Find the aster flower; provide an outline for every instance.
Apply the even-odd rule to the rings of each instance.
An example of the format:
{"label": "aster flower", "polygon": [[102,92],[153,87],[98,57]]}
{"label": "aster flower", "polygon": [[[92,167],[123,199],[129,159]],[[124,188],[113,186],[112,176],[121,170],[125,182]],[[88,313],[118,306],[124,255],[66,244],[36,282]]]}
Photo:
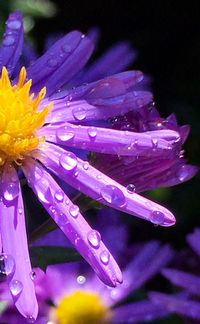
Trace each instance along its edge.
{"label": "aster flower", "polygon": [[[184,271],[172,268],[167,268],[162,270],[162,273],[165,278],[169,280],[172,284],[177,286],[183,290],[178,294],[166,294],[158,292],[154,292],[150,293],[150,298],[154,303],[156,307],[156,305],[164,307],[167,311],[181,315],[195,320],[196,321],[200,321],[200,304],[199,300],[200,292],[200,275],[194,274]],[[196,228],[194,233],[187,235],[187,241],[195,253],[200,257],[200,229]]]}
{"label": "aster flower", "polygon": [[[180,135],[174,130],[157,130],[140,133],[97,127],[92,124],[134,110],[139,110],[153,99],[151,93],[144,91],[135,91],[133,86],[142,80],[142,73],[138,71],[118,72],[112,71],[114,75],[73,88],[71,86],[91,55],[94,47],[91,39],[77,31],[73,31],[59,40],[43,55],[26,68],[22,67],[18,77],[19,65],[23,48],[23,24],[21,14],[17,12],[9,16],[0,52],[1,75],[0,84],[0,130],[1,198],[0,202],[1,216],[0,222],[1,234],[1,247],[7,272],[7,277],[10,290],[17,307],[25,317],[36,318],[38,309],[33,283],[31,279],[31,266],[28,252],[23,201],[18,173],[22,170],[30,186],[41,203],[56,223],[80,253],[89,263],[104,283],[113,286],[122,281],[121,271],[101,240],[100,234],[89,226],[82,216],[77,206],[72,203],[54,179],[52,173],[80,191],[101,203],[163,226],[169,226],[175,224],[175,218],[167,209],[132,192],[124,187],[72,153],[69,148],[76,148],[101,153],[131,156],[146,156],[150,159],[155,156],[173,155]],[[109,255],[109,261],[106,266],[101,260],[103,254]]]}
{"label": "aster flower", "polygon": [[[161,270],[165,266],[170,262],[174,254],[171,248],[167,245],[162,245],[158,242],[152,241],[145,244],[138,243],[131,246],[129,255],[127,255],[123,271],[124,278],[124,282],[116,288],[111,288],[103,284],[83,261],[75,264],[71,264],[56,266],[49,266],[45,275],[41,270],[35,269],[36,275],[34,281],[37,296],[40,306],[39,316],[36,323],[40,324],[45,323],[74,324],[123,323],[130,323],[151,321],[158,318],[165,317],[168,313],[163,306],[157,307],[152,302],[147,299],[131,302],[122,305],[123,300],[132,293],[138,290]],[[113,246],[113,241],[116,236],[122,234],[120,242],[123,247],[127,245],[127,228],[124,226],[124,234],[121,230],[124,225],[120,223],[117,213],[105,209],[100,212],[98,216],[96,225],[98,229],[107,224],[107,232],[104,238],[108,246],[113,248],[116,258],[121,257],[121,245]],[[64,245],[68,244],[59,229],[50,233],[36,243],[39,244],[57,244]],[[6,321],[14,323],[23,323],[23,318],[11,307],[0,317],[1,321]],[[103,257],[105,265],[108,261],[106,253]],[[111,213],[109,219],[107,213]]]}
{"label": "aster flower", "polygon": [[[128,186],[129,190],[140,192],[147,190],[151,190],[156,188],[173,186],[189,180],[197,173],[198,169],[196,166],[187,164],[187,162],[184,158],[184,151],[182,147],[186,140],[189,134],[189,125],[179,126],[176,119],[175,115],[173,114],[166,118],[162,118],[159,113],[154,104],[154,103],[143,107],[139,110],[133,110],[121,116],[116,116],[110,120],[111,126],[112,128],[131,132],[137,132],[142,134],[149,131],[162,130],[170,129],[178,132],[180,136],[179,145],[176,146],[176,153],[172,155],[160,155],[159,157],[151,156],[122,156],[110,155],[106,157],[107,163],[103,163],[106,155],[100,154],[93,156],[95,166],[100,170],[123,185]],[[155,148],[157,145],[157,140],[154,141]]]}

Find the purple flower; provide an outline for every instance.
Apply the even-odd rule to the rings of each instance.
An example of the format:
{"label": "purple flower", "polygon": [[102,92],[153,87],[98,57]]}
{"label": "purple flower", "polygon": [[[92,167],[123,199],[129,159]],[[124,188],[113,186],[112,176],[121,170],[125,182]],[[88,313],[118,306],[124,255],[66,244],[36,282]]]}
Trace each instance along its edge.
{"label": "purple flower", "polygon": [[[129,62],[132,54],[130,49],[120,44],[108,55],[85,71],[85,76],[81,72],[91,55],[94,47],[92,39],[76,31],[67,34],[48,49],[46,53],[36,60],[26,69],[22,67],[18,76],[19,66],[23,49],[23,24],[21,14],[17,12],[9,15],[0,53],[0,61],[2,72],[0,83],[0,133],[1,197],[0,203],[1,213],[0,226],[3,255],[9,287],[17,308],[25,317],[36,318],[38,310],[34,287],[31,277],[31,266],[28,252],[23,203],[18,171],[22,170],[30,186],[41,203],[78,251],[89,263],[104,283],[111,286],[115,286],[122,281],[121,271],[101,240],[100,234],[89,226],[82,216],[77,206],[72,203],[54,179],[52,173],[80,191],[101,203],[163,226],[169,226],[175,224],[175,218],[167,209],[132,192],[102,173],[87,162],[82,160],[66,148],[76,148],[101,153],[130,157],[157,158],[174,155],[180,136],[177,131],[165,129],[140,133],[93,126],[99,120],[104,120],[133,111],[139,111],[153,99],[151,93],[144,91],[135,91],[135,85],[142,80],[142,73],[138,71],[121,72]],[[104,253],[110,255],[108,265],[103,264],[100,256]],[[111,65],[112,76],[106,76],[106,70]],[[120,65],[121,56],[126,57],[125,63]],[[88,78],[91,82],[81,85],[83,78],[86,83]],[[98,80],[101,73],[103,78]],[[116,67],[112,64],[116,60]]]}
{"label": "purple flower", "polygon": [[[120,183],[126,186],[131,190],[138,192],[155,189],[161,187],[167,187],[179,184],[188,180],[196,174],[199,169],[195,166],[186,164],[182,147],[188,136],[189,132],[189,125],[180,126],[178,125],[174,113],[165,119],[161,117],[154,104],[150,104],[141,108],[140,110],[133,110],[122,116],[115,117],[111,119],[112,129],[125,130],[132,132],[138,132],[142,134],[149,131],[153,131],[170,129],[179,133],[180,137],[179,145],[177,145],[175,154],[161,155],[159,157],[153,156],[122,156],[110,155],[107,157],[102,154],[96,154],[94,158],[96,167],[103,172]],[[156,139],[153,142],[156,149],[158,143]],[[107,163],[102,163],[106,157]]]}
{"label": "purple flower", "polygon": [[[36,275],[34,281],[37,296],[40,306],[40,311],[36,323],[40,324],[49,322],[52,323],[100,323],[130,323],[149,321],[168,315],[168,311],[163,307],[157,307],[152,302],[147,299],[135,302],[131,302],[119,306],[130,294],[139,289],[149,280],[153,277],[165,266],[170,262],[174,254],[168,245],[162,245],[158,242],[152,241],[146,244],[135,244],[131,246],[129,258],[127,257],[123,271],[124,283],[115,288],[111,288],[104,285],[94,274],[89,267],[82,262],[78,263],[58,266],[49,266],[46,275],[40,270],[36,269]],[[109,247],[113,244],[113,240],[117,234],[121,233],[121,224],[116,219],[117,215],[110,215],[114,223],[108,222],[108,230],[105,238]],[[13,308],[9,308],[1,317],[1,321],[6,321],[14,323],[21,323],[22,317],[13,310]],[[58,230],[48,234],[42,242],[57,243],[62,244],[59,235],[63,240],[63,244],[65,244],[65,239]],[[97,222],[96,226],[101,228],[104,222],[107,222],[108,210],[103,210],[99,216],[100,224]],[[104,264],[108,265],[110,256],[105,252],[100,255]],[[127,235],[126,231],[121,239],[121,244],[126,246]],[[116,257],[119,257],[121,253],[119,246],[114,248]]]}
{"label": "purple flower", "polygon": [[[198,299],[200,295],[200,276],[195,274],[171,268],[167,268],[162,270],[163,276],[169,280],[173,284],[183,289],[179,295],[175,294],[174,295],[166,294],[158,292],[153,292],[149,294],[150,298],[155,305],[161,306],[166,308],[170,312],[174,313],[191,318],[195,320],[200,320],[200,304]],[[188,235],[187,240],[189,244],[194,251],[200,258],[200,229],[195,229],[194,233]]]}

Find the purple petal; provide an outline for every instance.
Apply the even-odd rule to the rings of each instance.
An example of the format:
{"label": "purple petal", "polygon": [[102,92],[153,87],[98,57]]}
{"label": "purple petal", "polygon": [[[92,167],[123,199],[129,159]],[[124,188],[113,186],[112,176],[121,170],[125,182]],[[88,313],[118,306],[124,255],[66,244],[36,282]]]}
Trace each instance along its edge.
{"label": "purple petal", "polygon": [[123,272],[123,284],[116,288],[112,290],[112,296],[115,302],[117,302],[125,298],[132,292],[138,289],[150,279],[158,273],[163,267],[169,263],[173,256],[173,252],[171,248],[167,245],[160,247],[158,242],[150,242],[143,247],[133,259]]}
{"label": "purple petal", "polygon": [[92,53],[93,49],[93,45],[89,38],[85,37],[82,33],[75,31],[68,34],[57,42],[41,57],[27,70],[28,76],[33,79],[33,84],[32,91],[39,91],[43,86],[47,86],[47,93],[51,94],[57,90],[65,84],[85,65]]}
{"label": "purple petal", "polygon": [[180,298],[176,295],[169,295],[162,293],[154,292],[150,292],[149,296],[152,302],[158,307],[162,306],[163,307],[168,311],[172,313],[176,313],[180,315],[182,315],[195,319],[200,319],[200,303],[191,300],[187,300]]}
{"label": "purple petal", "polygon": [[171,213],[165,208],[135,193],[131,192],[121,185],[91,166],[89,163],[77,158],[73,153],[68,152],[57,146],[49,143],[50,144],[45,144],[44,148],[37,157],[45,166],[55,173],[55,174],[73,187],[79,190],[99,202],[114,208],[150,221],[155,224],[158,224],[164,226],[170,226],[175,223],[175,219],[172,213]]}
{"label": "purple petal", "polygon": [[105,53],[91,65],[89,67],[84,73],[80,79],[78,80],[79,84],[87,82],[88,83],[102,78],[122,71],[126,69],[135,59],[137,55],[136,51],[131,49],[130,45],[126,42],[122,42],[122,43],[117,44],[110,49]]}
{"label": "purple petal", "polygon": [[160,306],[155,305],[155,304],[150,301],[146,300],[142,301],[140,301],[121,306],[114,309],[113,314],[113,323],[119,324],[130,323],[146,322],[155,320],[164,317],[165,317],[170,313],[162,305]]}
{"label": "purple petal", "polygon": [[150,132],[138,133],[133,132],[116,130],[112,129],[89,126],[78,126],[67,123],[60,125],[49,125],[43,128],[38,132],[41,137],[43,134],[48,141],[66,146],[79,148],[83,148],[89,151],[93,151],[101,153],[124,155],[128,156],[129,155],[137,156],[144,155],[157,155],[162,153],[162,156],[165,152],[168,154],[171,147],[170,142],[174,140],[175,142],[179,138],[179,134],[173,131],[169,130],[154,131]]}
{"label": "purple petal", "polygon": [[0,223],[3,247],[3,251],[10,259],[11,255],[15,262],[15,266],[12,267],[12,272],[11,269],[12,259],[6,261],[10,262],[10,266],[9,273],[7,277],[11,293],[16,306],[22,315],[28,318],[32,318],[36,319],[38,311],[38,306],[35,294],[34,284],[31,278],[32,269],[30,262],[27,242],[25,222],[23,202],[20,186],[17,174],[14,168],[10,168],[10,166],[6,166],[2,178],[2,193],[3,199],[0,203],[1,209],[1,214]]}
{"label": "purple petal", "polygon": [[200,229],[198,228],[196,228],[194,232],[194,233],[188,235],[187,237],[187,241],[195,252],[196,252],[199,257],[200,257]]}
{"label": "purple petal", "polygon": [[23,170],[27,179],[29,184],[39,199],[42,204],[60,228],[80,253],[88,262],[104,283],[111,286],[116,286],[117,282],[122,282],[122,277],[121,272],[116,262],[101,240],[100,234],[96,231],[91,229],[91,228],[81,215],[77,206],[72,203],[60,188],[55,181],[45,169],[33,160],[30,159],[24,163]]}
{"label": "purple petal", "polygon": [[9,72],[11,75],[19,59],[22,52],[23,42],[23,25],[22,16],[20,12],[15,12],[11,14],[10,15],[6,23],[7,25],[6,32],[5,32],[3,37],[2,46],[0,49],[0,71],[4,65],[5,66],[6,66]]}
{"label": "purple petal", "polygon": [[174,284],[178,286],[188,290],[188,291],[197,295],[200,295],[200,277],[192,274],[177,270],[173,269],[164,269],[162,272],[162,274]]}

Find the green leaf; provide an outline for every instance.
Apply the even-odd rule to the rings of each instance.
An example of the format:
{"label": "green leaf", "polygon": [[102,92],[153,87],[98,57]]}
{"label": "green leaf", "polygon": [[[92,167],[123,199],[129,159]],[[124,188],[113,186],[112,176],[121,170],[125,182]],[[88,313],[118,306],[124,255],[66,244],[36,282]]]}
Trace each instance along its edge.
{"label": "green leaf", "polygon": [[0,303],[0,315],[5,311],[8,305],[8,302],[4,301],[3,301],[1,302]]}
{"label": "green leaf", "polygon": [[48,265],[62,264],[63,263],[79,261],[81,260],[81,257],[75,249],[71,248],[67,248],[60,246],[35,246],[30,248],[31,262],[33,267],[38,267],[45,271]]}

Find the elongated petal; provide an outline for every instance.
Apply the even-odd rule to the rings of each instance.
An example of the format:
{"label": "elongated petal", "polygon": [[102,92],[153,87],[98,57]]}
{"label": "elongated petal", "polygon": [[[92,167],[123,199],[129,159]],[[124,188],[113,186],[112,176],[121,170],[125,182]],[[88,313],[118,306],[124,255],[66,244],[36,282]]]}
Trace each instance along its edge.
{"label": "elongated petal", "polygon": [[35,292],[34,285],[30,275],[32,271],[30,262],[27,242],[25,222],[23,202],[21,193],[20,184],[15,169],[6,165],[2,179],[2,194],[3,198],[0,202],[1,212],[0,223],[3,247],[3,252],[14,259],[15,263],[15,267],[11,273],[7,277],[11,293],[16,306],[22,315],[28,318],[32,318],[36,319],[38,311],[38,307]]}
{"label": "elongated petal", "polygon": [[10,75],[11,75],[19,59],[22,52],[23,42],[23,25],[22,16],[20,12],[15,12],[11,14],[10,15],[6,23],[7,25],[6,31],[4,34],[1,48],[0,49],[0,71],[4,65],[5,66],[6,66],[8,70]]}
{"label": "elongated petal", "polygon": [[149,296],[151,300],[155,305],[156,306],[160,307],[161,306],[165,308],[167,312],[168,311],[172,313],[177,313],[177,314],[186,316],[198,320],[200,319],[200,303],[191,300],[187,300],[180,298],[176,295],[170,295],[162,293],[154,292],[150,292]]}
{"label": "elongated petal", "polygon": [[130,323],[135,323],[142,322],[142,323],[155,320],[160,318],[165,317],[171,313],[165,308],[166,307],[156,305],[152,302],[148,300],[143,300],[145,301],[141,301],[132,303],[115,308],[113,312],[113,323],[119,324]]}
{"label": "elongated petal", "polygon": [[188,235],[187,237],[187,241],[195,252],[196,252],[199,257],[200,257],[200,229],[198,228],[196,228],[194,232],[194,233]]}
{"label": "elongated petal", "polygon": [[181,271],[174,269],[164,269],[163,271],[162,269],[162,274],[169,280],[174,284],[178,286],[188,290],[188,291],[197,295],[200,295],[200,277],[192,274]]}
{"label": "elongated petal", "polygon": [[121,272],[114,259],[101,240],[100,234],[96,231],[91,229],[91,228],[81,215],[77,206],[73,205],[72,203],[64,193],[49,173],[44,170],[44,168],[33,160],[29,159],[23,166],[23,170],[27,178],[28,182],[40,201],[57,224],[80,253],[88,262],[104,283],[111,286],[116,286],[117,282],[122,282],[122,277]]}
{"label": "elongated petal", "polygon": [[179,134],[173,131],[168,130],[139,133],[103,128],[88,126],[77,126],[69,123],[65,123],[62,125],[51,125],[41,128],[38,135],[45,135],[46,140],[66,146],[79,148],[83,148],[89,151],[93,151],[102,153],[122,155],[131,155],[135,156],[146,155],[155,155],[167,153],[168,154],[171,147],[170,142],[175,141],[179,138]]}
{"label": "elongated petal", "polygon": [[[93,44],[90,39],[86,37],[82,34],[78,32],[73,32],[69,34],[67,41],[62,39],[57,42],[53,46],[53,52],[51,48],[39,59],[39,66],[37,60],[35,63],[35,69],[38,70],[41,63],[45,64],[42,69],[47,74],[51,72],[45,80],[43,79],[40,70],[40,78],[41,82],[34,81],[33,91],[37,91],[45,85],[47,88],[47,92],[49,95],[53,93],[59,89],[71,79],[86,63],[91,55],[93,51]],[[33,71],[28,71],[30,76],[32,76]],[[55,50],[55,56],[53,53]],[[34,69],[31,66],[30,69]]]}
{"label": "elongated petal", "polygon": [[129,191],[124,187],[119,184],[96,169],[92,167],[89,163],[77,158],[73,153],[68,152],[57,146],[49,143],[44,145],[42,152],[38,154],[37,158],[48,168],[67,183],[89,196],[103,204],[110,206],[114,208],[150,221],[153,223],[165,226],[169,226],[175,224],[175,218],[167,209],[135,193]]}
{"label": "elongated petal", "polygon": [[138,289],[146,282],[151,278],[157,274],[163,267],[169,263],[173,256],[173,252],[171,248],[167,245],[162,246],[157,242],[150,242],[143,247],[126,267],[123,272],[123,284],[119,286],[111,291],[111,296],[116,303],[127,297],[130,293]]}
{"label": "elongated petal", "polygon": [[84,73],[81,78],[77,79],[79,84],[87,82],[91,82],[102,78],[103,77],[111,75],[119,72],[124,70],[128,65],[134,61],[137,55],[136,51],[132,49],[131,48],[129,44],[125,42],[124,42],[117,44],[110,49],[85,70]]}

